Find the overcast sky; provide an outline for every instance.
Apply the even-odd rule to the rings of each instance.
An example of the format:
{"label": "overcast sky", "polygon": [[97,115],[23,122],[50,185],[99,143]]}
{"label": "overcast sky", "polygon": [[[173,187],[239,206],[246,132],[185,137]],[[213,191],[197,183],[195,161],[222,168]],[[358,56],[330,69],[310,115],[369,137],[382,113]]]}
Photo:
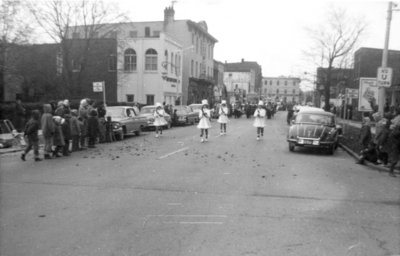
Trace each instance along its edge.
{"label": "overcast sky", "polygon": [[[312,28],[323,22],[326,14],[332,6],[344,8],[349,16],[363,17],[369,26],[360,43],[361,47],[383,48],[387,13],[388,1],[325,1],[299,0],[273,1],[267,0],[179,0],[174,4],[175,14],[175,19],[189,19],[196,22],[203,20],[207,22],[209,33],[218,39],[214,53],[214,58],[219,61],[238,62],[243,58],[250,61],[256,61],[262,66],[263,76],[299,76],[306,72],[315,72],[315,66],[305,59],[302,51],[306,49],[311,42],[304,28]],[[129,17],[132,21],[154,21],[163,20],[163,12],[165,7],[171,5],[171,0],[119,0],[118,3],[121,10],[128,11]],[[400,11],[393,13],[390,44],[391,49],[400,50]]]}

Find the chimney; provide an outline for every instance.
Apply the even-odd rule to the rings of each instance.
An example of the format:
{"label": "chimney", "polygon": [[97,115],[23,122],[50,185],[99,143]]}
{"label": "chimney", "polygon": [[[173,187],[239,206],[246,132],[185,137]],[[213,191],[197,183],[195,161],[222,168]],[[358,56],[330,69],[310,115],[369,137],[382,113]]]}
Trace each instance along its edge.
{"label": "chimney", "polygon": [[174,16],[175,12],[173,8],[173,6],[169,7],[166,7],[164,11],[164,27],[171,23],[173,23],[174,19]]}
{"label": "chimney", "polygon": [[241,62],[244,63],[244,58],[243,59],[242,57]]}

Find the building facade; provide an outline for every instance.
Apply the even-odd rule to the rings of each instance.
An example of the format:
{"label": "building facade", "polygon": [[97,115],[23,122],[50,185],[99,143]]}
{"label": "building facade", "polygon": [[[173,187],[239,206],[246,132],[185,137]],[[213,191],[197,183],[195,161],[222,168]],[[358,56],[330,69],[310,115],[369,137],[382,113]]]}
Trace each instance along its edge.
{"label": "building facade", "polygon": [[147,37],[122,39],[118,40],[117,63],[116,71],[118,75],[117,98],[119,102],[132,102],[137,101],[151,106],[157,102],[175,105],[182,95],[182,74],[181,70],[182,64],[182,48],[180,44],[162,32],[156,37]]}
{"label": "building facade", "polygon": [[300,78],[292,77],[286,77],[282,76],[280,77],[263,77],[262,82],[261,94],[264,100],[271,101],[294,102],[300,102],[300,82],[301,82]]}
{"label": "building facade", "polygon": [[222,62],[216,61],[214,59],[214,91],[215,101],[217,102],[221,102],[221,100],[228,100],[227,93],[227,89],[224,82],[224,74],[225,66]]}
{"label": "building facade", "polygon": [[[228,98],[230,102],[238,101],[243,102],[248,100],[247,96],[250,91],[254,88],[255,84],[255,75],[254,70],[249,70],[245,71],[236,71],[224,72],[224,83],[226,86]],[[249,99],[251,101],[253,99]]]}
{"label": "building facade", "polygon": [[[212,103],[214,100],[214,80],[213,76],[214,70],[214,46],[217,41],[212,35],[208,33],[208,28],[205,21],[195,22],[188,20],[175,20],[174,16],[175,12],[172,6],[164,9],[164,20],[151,22],[135,22],[116,24],[103,24],[88,34],[87,27],[81,26],[74,27],[70,29],[69,38],[80,38],[91,37],[96,38],[101,37],[112,38],[116,38],[118,42],[135,41],[148,42],[144,39],[155,38],[159,38],[163,34],[181,46],[180,52],[181,58],[181,66],[182,72],[181,77],[182,89],[180,102],[184,104],[197,103],[204,97],[209,99]],[[164,52],[157,52],[157,59],[164,59]],[[121,80],[119,86],[127,87],[138,85],[134,84],[121,85],[126,80]],[[137,95],[137,99],[142,99],[146,97],[145,95]],[[117,100],[124,100],[122,96]],[[159,42],[167,42],[164,40],[159,40]],[[139,92],[140,88],[134,90]],[[143,84],[138,86],[144,87]],[[159,65],[163,64],[159,61]],[[171,55],[168,60],[171,60]]]}
{"label": "building facade", "polygon": [[[231,63],[225,63],[225,72],[229,78],[229,73],[235,72],[243,73],[243,72],[247,73],[250,77],[248,82],[250,83],[245,93],[246,94],[245,99],[248,102],[257,102],[260,97],[261,88],[262,84],[262,69],[260,65],[256,62],[250,61],[246,61],[242,58],[241,62]],[[227,88],[229,93],[231,88]],[[229,85],[226,83],[227,87]]]}

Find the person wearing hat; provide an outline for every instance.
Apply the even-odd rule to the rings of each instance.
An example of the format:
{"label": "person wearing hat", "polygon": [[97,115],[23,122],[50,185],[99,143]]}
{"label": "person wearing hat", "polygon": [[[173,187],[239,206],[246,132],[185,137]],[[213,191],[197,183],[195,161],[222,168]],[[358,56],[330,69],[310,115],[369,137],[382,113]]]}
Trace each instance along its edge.
{"label": "person wearing hat", "polygon": [[220,135],[226,135],[226,127],[228,120],[229,122],[228,115],[228,110],[229,112],[226,102],[226,100],[222,100],[221,105],[219,109],[219,117],[217,121],[219,124],[220,122],[220,131],[221,129]]}
{"label": "person wearing hat", "polygon": [[[211,121],[210,123],[211,112],[209,108],[208,107],[208,101],[205,99],[203,99],[202,102],[202,107],[199,113],[199,116],[200,120],[198,125],[197,128],[201,130],[200,139],[201,137],[201,142],[208,141],[208,129],[211,128]],[[203,138],[203,135],[205,135],[205,138]]]}
{"label": "person wearing hat", "polygon": [[253,124],[253,126],[257,128],[257,140],[260,140],[260,136],[262,137],[264,132],[265,122],[266,111],[263,107],[264,105],[263,101],[259,101],[257,108],[254,113],[255,120]]}
{"label": "person wearing hat", "polygon": [[157,139],[162,133],[162,127],[168,124],[164,117],[166,113],[161,103],[156,103],[156,108],[153,115],[154,115],[155,120],[154,123],[156,135],[155,136]]}

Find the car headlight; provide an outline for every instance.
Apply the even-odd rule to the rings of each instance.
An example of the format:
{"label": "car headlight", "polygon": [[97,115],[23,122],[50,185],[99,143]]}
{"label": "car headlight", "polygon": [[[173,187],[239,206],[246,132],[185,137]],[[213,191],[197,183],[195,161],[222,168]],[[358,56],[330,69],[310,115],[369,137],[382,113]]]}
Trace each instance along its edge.
{"label": "car headlight", "polygon": [[121,126],[122,125],[118,122],[114,122],[113,125],[113,129],[119,129]]}

